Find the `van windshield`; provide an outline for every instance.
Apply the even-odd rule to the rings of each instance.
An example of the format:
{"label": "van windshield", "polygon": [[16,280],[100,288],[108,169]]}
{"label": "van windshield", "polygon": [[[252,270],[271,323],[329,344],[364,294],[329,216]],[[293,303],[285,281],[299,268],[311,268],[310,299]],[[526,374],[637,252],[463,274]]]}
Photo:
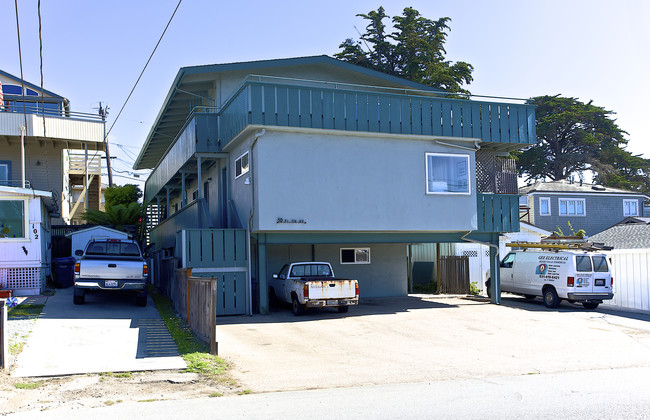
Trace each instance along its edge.
{"label": "van windshield", "polygon": [[605,257],[606,256],[593,256],[592,259],[593,259],[594,271],[597,272],[607,272],[609,271],[607,261]]}
{"label": "van windshield", "polygon": [[584,256],[576,256],[576,271],[581,272],[591,272],[592,270],[592,261],[590,257],[586,256],[582,255]]}

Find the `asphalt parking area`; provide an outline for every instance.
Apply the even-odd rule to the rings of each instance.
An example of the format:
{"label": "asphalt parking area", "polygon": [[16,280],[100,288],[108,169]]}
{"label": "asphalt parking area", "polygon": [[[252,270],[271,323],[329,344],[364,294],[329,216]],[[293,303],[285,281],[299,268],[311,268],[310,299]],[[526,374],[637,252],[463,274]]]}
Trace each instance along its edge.
{"label": "asphalt parking area", "polygon": [[234,374],[245,387],[257,392],[285,390],[339,387],[512,375],[518,375],[642,366],[650,366],[650,316],[600,311],[586,311],[581,307],[572,305],[553,310],[546,309],[541,302],[527,302],[519,298],[503,298],[503,305],[493,305],[486,302],[459,298],[411,297],[366,300],[346,314],[328,310],[311,311],[301,317],[294,317],[288,308],[274,308],[269,316],[219,318],[217,328],[220,355],[235,363]]}
{"label": "asphalt parking area", "polygon": [[176,345],[150,299],[146,307],[137,307],[133,296],[105,294],[87,294],[85,305],[74,305],[72,301],[72,288],[57,290],[55,295],[48,298],[41,314],[36,322],[23,351],[18,355],[12,376],[26,377],[35,376],[54,376],[89,373],[181,369],[187,366],[179,355]]}

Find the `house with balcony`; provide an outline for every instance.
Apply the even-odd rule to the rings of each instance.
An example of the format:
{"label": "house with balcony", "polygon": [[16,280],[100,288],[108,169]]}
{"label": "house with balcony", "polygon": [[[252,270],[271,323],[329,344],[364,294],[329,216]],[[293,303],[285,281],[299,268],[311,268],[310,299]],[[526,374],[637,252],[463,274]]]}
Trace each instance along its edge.
{"label": "house with balcony", "polygon": [[[75,214],[83,213],[85,208],[100,208],[101,160],[104,149],[105,123],[100,116],[72,112],[67,99],[3,71],[0,72],[0,192],[0,288],[11,289],[17,295],[39,294],[50,272],[51,250],[50,226],[54,224],[69,223]],[[82,206],[80,199],[72,200],[72,190],[81,185],[83,198],[87,198]]]}
{"label": "house with balcony", "polygon": [[633,191],[584,183],[580,181],[562,180],[545,182],[540,181],[520,188],[521,200],[523,220],[540,228],[553,232],[559,229],[568,236],[570,232],[569,222],[575,231],[583,229],[588,236],[595,235],[617,224],[626,218],[644,216],[644,202],[650,199],[647,195]]}
{"label": "house with balcony", "polygon": [[453,98],[437,89],[324,56],[307,57],[187,67],[180,68],[133,168],[153,170],[145,185],[144,200],[155,220],[148,233],[154,254],[154,279],[169,276],[158,262],[174,256],[179,266],[219,278],[220,313],[268,312],[268,278],[287,262],[301,260],[330,261],[338,276],[359,279],[361,297],[398,296],[408,293],[407,249],[410,244],[438,244],[476,242],[490,245],[491,278],[497,278],[499,233],[519,231],[519,202],[514,161],[508,158],[509,152],[535,143],[534,107],[524,103]]}

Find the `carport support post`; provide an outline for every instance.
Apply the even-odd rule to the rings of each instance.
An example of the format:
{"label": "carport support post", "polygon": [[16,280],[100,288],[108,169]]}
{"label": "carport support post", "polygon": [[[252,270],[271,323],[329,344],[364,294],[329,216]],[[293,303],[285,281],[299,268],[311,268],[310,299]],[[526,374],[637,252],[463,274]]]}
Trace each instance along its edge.
{"label": "carport support post", "polygon": [[8,325],[7,318],[7,306],[5,305],[5,301],[0,301],[0,369],[6,369],[8,366],[8,342],[7,329]]}
{"label": "carport support post", "polygon": [[266,235],[262,233],[258,237],[258,290],[259,296],[260,314],[269,315],[268,289],[267,280],[267,262]]}
{"label": "carport support post", "polygon": [[490,251],[490,275],[491,283],[490,281],[491,295],[491,303],[496,304],[501,304],[501,298],[500,294],[501,290],[500,283],[500,272],[499,268],[500,264],[498,252],[499,241],[498,238],[498,234],[496,234],[496,241],[494,238],[490,242],[491,246],[489,247]]}

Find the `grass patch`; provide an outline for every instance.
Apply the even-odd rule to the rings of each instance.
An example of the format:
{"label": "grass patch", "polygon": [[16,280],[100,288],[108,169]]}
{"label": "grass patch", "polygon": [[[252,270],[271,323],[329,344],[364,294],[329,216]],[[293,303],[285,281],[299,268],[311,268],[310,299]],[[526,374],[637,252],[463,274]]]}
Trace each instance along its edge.
{"label": "grass patch", "polygon": [[14,319],[18,318],[25,319],[38,318],[44,306],[43,304],[21,304],[8,310],[8,319]]}
{"label": "grass patch", "polygon": [[238,392],[238,395],[247,395],[252,393],[252,391],[247,389],[245,390],[241,390],[243,391]]}
{"label": "grass patch", "polygon": [[211,393],[209,395],[210,398],[220,397],[224,395],[223,393],[215,392]]}
{"label": "grass patch", "polygon": [[143,400],[139,400],[136,402],[152,402],[161,401],[163,400],[155,399],[145,399]]}
{"label": "grass patch", "polygon": [[34,389],[38,388],[44,384],[40,381],[34,381],[36,382],[17,383],[13,386],[18,389]]}
{"label": "grass patch", "polygon": [[17,342],[15,341],[10,343],[9,347],[9,351],[12,356],[16,356],[20,354],[23,350],[26,343],[24,342]]}
{"label": "grass patch", "polygon": [[133,374],[132,372],[120,372],[116,373],[112,372],[104,372],[99,374],[100,377],[106,377],[125,378],[130,378],[134,375]]}
{"label": "grass patch", "polygon": [[215,355],[209,354],[209,346],[195,335],[193,331],[187,326],[185,321],[178,317],[170,299],[160,293],[149,292],[159,313],[176,344],[180,355],[185,361],[187,365],[187,371],[192,372],[211,377],[215,379],[223,377],[228,368],[227,363],[221,358]]}

